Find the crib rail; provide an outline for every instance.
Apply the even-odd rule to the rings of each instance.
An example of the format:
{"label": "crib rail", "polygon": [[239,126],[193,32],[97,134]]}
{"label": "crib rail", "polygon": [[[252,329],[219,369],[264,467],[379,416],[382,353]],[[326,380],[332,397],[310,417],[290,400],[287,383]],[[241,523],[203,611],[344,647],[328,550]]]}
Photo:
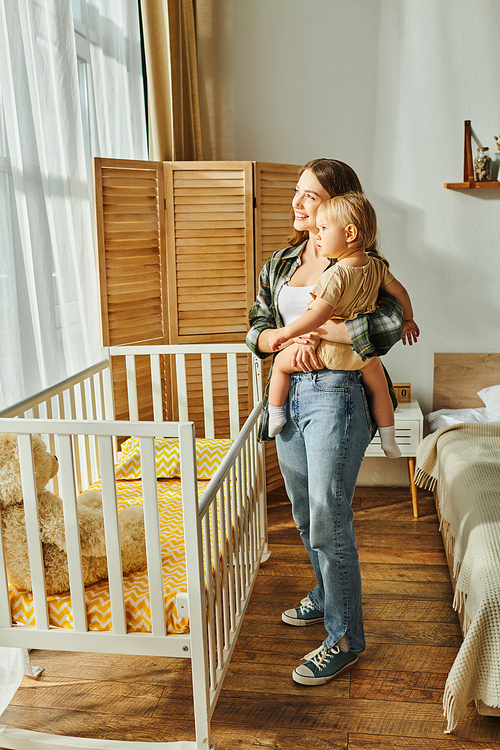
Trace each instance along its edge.
{"label": "crib rail", "polygon": [[[0,418],[15,418],[87,420],[103,420],[112,418],[112,391],[108,359],[104,360],[26,399],[0,411]],[[78,492],[95,481],[101,475],[94,435],[82,437],[75,453],[75,461]],[[53,434],[48,433],[45,437],[50,451],[56,453]],[[58,494],[60,489],[57,475],[49,485],[49,489]]]}
{"label": "crib rail", "polygon": [[205,575],[213,576],[212,586],[205,580],[209,616],[207,626],[209,667],[210,712],[214,709],[238,634],[261,560],[267,559],[267,520],[263,479],[263,457],[257,442],[257,425],[260,408],[259,403],[248,418],[236,441],[225,457],[219,469],[200,498],[198,510],[202,536]]}
{"label": "crib rail", "polygon": [[[0,417],[17,418],[87,420],[115,420],[115,409],[113,383],[113,367],[118,362],[125,360],[127,400],[130,421],[138,420],[144,403],[153,402],[151,418],[156,422],[163,422],[173,413],[178,421],[196,421],[198,437],[237,437],[242,423],[240,414],[247,414],[262,397],[261,360],[251,355],[245,344],[230,344],[133,346],[103,348],[104,360],[25,400],[0,411]],[[99,453],[94,435],[82,435],[73,438],[77,492],[80,493],[100,477]],[[227,396],[229,431],[227,435],[218,435],[214,418],[219,405],[214,402],[214,380]],[[245,379],[241,379],[238,374],[242,361],[252,362],[251,397],[249,402]],[[174,375],[175,390],[167,393],[163,375],[167,368]],[[144,359],[148,360],[149,377],[146,382],[138,379],[139,359],[144,370]],[[128,436],[123,419],[123,430],[117,434],[113,449],[116,460],[120,442]],[[42,434],[51,452],[57,454],[53,436],[50,432]],[[61,491],[57,475],[48,487],[57,494]],[[192,383],[193,371],[199,373],[199,382]],[[225,361],[225,367],[221,369],[221,356]],[[219,360],[214,367],[215,356]]]}
{"label": "crib rail", "polygon": [[[143,419],[145,404],[151,403],[151,418],[158,422],[168,418],[197,422],[197,437],[236,437],[242,425],[240,413],[247,415],[256,402],[262,399],[262,382],[259,359],[251,356],[245,344],[236,344],[115,346],[102,349],[108,359],[112,380],[116,381],[115,370],[120,363],[125,365],[125,386],[129,420]],[[229,425],[227,434],[217,434],[217,417],[224,409]],[[247,368],[252,360],[254,368],[250,378],[241,376],[242,366]]]}

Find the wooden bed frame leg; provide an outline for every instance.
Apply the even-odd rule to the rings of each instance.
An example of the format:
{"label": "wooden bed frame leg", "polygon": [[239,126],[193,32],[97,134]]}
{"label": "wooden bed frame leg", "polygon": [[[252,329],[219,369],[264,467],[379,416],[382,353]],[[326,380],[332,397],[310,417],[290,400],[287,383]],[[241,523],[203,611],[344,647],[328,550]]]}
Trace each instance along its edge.
{"label": "wooden bed frame leg", "polygon": [[415,473],[415,457],[407,457],[408,468],[409,480],[412,499],[413,515],[415,518],[419,517],[418,498],[418,493],[417,488],[414,481]]}

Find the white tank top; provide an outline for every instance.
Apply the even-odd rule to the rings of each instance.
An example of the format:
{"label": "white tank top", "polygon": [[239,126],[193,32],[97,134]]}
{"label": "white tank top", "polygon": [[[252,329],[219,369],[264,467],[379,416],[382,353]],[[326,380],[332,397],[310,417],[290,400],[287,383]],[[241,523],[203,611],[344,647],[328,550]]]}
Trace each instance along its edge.
{"label": "white tank top", "polygon": [[310,299],[310,292],[314,286],[298,287],[292,287],[284,284],[279,293],[277,303],[278,310],[285,326],[293,322],[305,312]]}

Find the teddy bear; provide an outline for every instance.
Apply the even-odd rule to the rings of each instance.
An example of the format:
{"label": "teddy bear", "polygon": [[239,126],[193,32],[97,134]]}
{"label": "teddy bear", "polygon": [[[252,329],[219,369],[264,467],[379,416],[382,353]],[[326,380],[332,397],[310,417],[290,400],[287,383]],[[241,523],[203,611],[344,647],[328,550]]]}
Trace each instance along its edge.
{"label": "teddy bear", "polygon": [[[17,440],[16,435],[3,432],[0,436],[0,506],[4,552],[9,584],[25,591],[32,591]],[[45,488],[47,484],[57,473],[59,466],[57,458],[50,453],[40,436],[32,435],[32,442],[38,503],[40,534],[42,545],[47,595],[69,591],[69,581],[62,499]],[[87,491],[78,496],[77,504],[84,586],[108,577],[101,492]],[[124,509],[118,514],[123,574],[142,569],[146,564],[146,553],[143,511],[141,506],[132,506]]]}

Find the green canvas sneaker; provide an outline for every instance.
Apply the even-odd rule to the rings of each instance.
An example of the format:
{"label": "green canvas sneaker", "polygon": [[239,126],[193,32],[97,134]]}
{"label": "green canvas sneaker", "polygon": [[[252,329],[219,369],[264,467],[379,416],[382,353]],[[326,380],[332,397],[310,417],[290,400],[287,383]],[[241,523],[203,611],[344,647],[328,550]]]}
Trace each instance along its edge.
{"label": "green canvas sneaker", "polygon": [[324,614],[321,610],[317,609],[308,596],[301,601],[301,605],[297,608],[287,610],[282,613],[282,619],[285,623],[296,626],[305,626],[317,623],[318,622],[323,622],[324,618]]}
{"label": "green canvas sneaker", "polygon": [[358,655],[354,653],[341,651],[337,645],[327,649],[323,643],[319,648],[305,655],[305,663],[297,667],[292,673],[292,677],[295,682],[305,685],[319,685],[324,684],[337,676],[354,665],[358,660]]}

